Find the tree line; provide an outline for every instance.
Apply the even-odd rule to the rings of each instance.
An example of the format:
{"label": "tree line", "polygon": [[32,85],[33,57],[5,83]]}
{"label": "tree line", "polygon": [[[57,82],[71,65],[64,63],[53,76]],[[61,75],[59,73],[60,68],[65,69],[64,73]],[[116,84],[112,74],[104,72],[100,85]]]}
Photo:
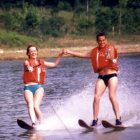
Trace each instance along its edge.
{"label": "tree line", "polygon": [[0,28],[4,28],[8,31],[15,31],[21,34],[25,34],[33,36],[42,36],[46,35],[50,36],[57,37],[68,35],[91,35],[101,31],[110,34],[114,35],[114,34],[118,35],[125,34],[140,34],[140,1],[138,0],[81,0],[0,0]]}

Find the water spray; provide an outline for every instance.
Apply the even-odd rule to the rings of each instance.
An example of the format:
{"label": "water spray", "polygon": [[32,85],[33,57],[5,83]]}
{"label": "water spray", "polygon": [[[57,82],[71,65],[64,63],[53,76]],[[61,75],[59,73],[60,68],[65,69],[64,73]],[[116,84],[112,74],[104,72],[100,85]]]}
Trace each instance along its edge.
{"label": "water spray", "polygon": [[51,107],[53,110],[58,119],[64,127],[65,129],[71,137],[73,140],[75,140],[75,139],[69,130],[60,117],[56,112],[52,104]]}

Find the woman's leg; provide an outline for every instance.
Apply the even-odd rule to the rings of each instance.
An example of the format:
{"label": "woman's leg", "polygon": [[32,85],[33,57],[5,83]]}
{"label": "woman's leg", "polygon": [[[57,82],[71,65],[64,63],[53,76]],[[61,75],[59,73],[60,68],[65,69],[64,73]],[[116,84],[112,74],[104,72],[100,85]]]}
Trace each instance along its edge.
{"label": "woman's leg", "polygon": [[30,118],[33,124],[34,123],[35,123],[36,118],[35,115],[34,108],[33,97],[33,93],[28,90],[25,90],[24,92],[24,96],[25,100],[27,103],[28,107],[28,111]]}
{"label": "woman's leg", "polygon": [[43,88],[39,88],[34,95],[33,99],[34,97],[33,101],[34,99],[34,107],[35,113],[37,117],[40,122],[42,121],[42,114],[39,106],[40,106],[44,93],[44,89]]}

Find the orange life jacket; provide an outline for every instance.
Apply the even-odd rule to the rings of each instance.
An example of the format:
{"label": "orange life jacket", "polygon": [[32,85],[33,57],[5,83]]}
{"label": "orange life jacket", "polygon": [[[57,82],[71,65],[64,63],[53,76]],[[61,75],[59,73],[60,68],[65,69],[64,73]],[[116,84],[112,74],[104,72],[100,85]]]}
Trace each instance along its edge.
{"label": "orange life jacket", "polygon": [[38,59],[39,65],[36,65],[31,59],[27,59],[27,60],[29,63],[32,68],[33,66],[33,71],[31,72],[27,71],[25,67],[24,68],[23,80],[25,84],[26,83],[32,82],[40,84],[44,84],[45,80],[45,76],[46,72],[45,68],[44,61],[43,59]]}
{"label": "orange life jacket", "polygon": [[[108,44],[102,48],[98,48],[100,47],[93,48],[91,58],[93,68],[95,73],[97,73],[101,70],[105,68],[110,68],[115,70],[118,71],[118,55],[117,51],[114,46],[112,46]],[[114,59],[116,59],[116,63],[114,63],[106,59],[107,55],[111,52],[109,51],[113,49],[114,51]]]}

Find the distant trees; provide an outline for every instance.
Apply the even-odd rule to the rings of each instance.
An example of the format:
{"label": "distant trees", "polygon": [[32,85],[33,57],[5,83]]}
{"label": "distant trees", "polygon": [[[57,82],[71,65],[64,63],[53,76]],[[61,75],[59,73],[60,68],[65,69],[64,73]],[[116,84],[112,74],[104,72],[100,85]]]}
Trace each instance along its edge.
{"label": "distant trees", "polygon": [[64,19],[59,17],[52,17],[48,19],[48,20],[44,18],[43,17],[40,25],[40,28],[43,35],[50,35],[56,37],[60,36],[60,33],[61,35],[63,31],[61,30],[63,26],[65,23]]}
{"label": "distant trees", "polygon": [[31,5],[32,6],[24,5],[23,9],[19,11],[15,10],[7,11],[2,14],[1,15],[0,17],[5,24],[4,24],[7,30],[14,30],[20,32],[28,32],[32,31],[32,30],[37,28],[37,25],[38,27],[40,23],[39,22],[39,13],[37,8]]}
{"label": "distant trees", "polygon": [[28,29],[28,31],[36,29],[37,27],[40,23],[39,18],[39,14],[38,9],[31,5],[28,9],[27,13],[24,14],[26,14],[25,17],[24,21],[25,20],[24,24],[24,28],[27,32]]}
{"label": "distant trees", "polygon": [[[129,33],[136,34],[140,34],[140,1],[138,0],[80,0],[5,0],[0,0],[0,8],[2,9],[0,12],[0,26],[4,27],[8,30],[13,30],[17,32],[36,36],[43,35],[47,35],[56,37],[64,35],[68,33],[71,34],[76,34],[80,35],[96,33],[102,31],[109,33],[113,32],[116,34]],[[70,13],[70,17],[59,13],[61,11],[65,11]]]}
{"label": "distant trees", "polygon": [[[139,27],[140,29],[140,1],[138,0],[133,0],[133,2],[130,0],[102,0],[102,6],[99,8],[101,9],[96,12],[96,18],[95,25],[97,33],[99,31],[101,31],[110,32],[114,30],[114,31],[120,35],[122,33],[126,33],[139,34],[140,32]],[[108,6],[106,7],[101,7],[103,6]]]}

